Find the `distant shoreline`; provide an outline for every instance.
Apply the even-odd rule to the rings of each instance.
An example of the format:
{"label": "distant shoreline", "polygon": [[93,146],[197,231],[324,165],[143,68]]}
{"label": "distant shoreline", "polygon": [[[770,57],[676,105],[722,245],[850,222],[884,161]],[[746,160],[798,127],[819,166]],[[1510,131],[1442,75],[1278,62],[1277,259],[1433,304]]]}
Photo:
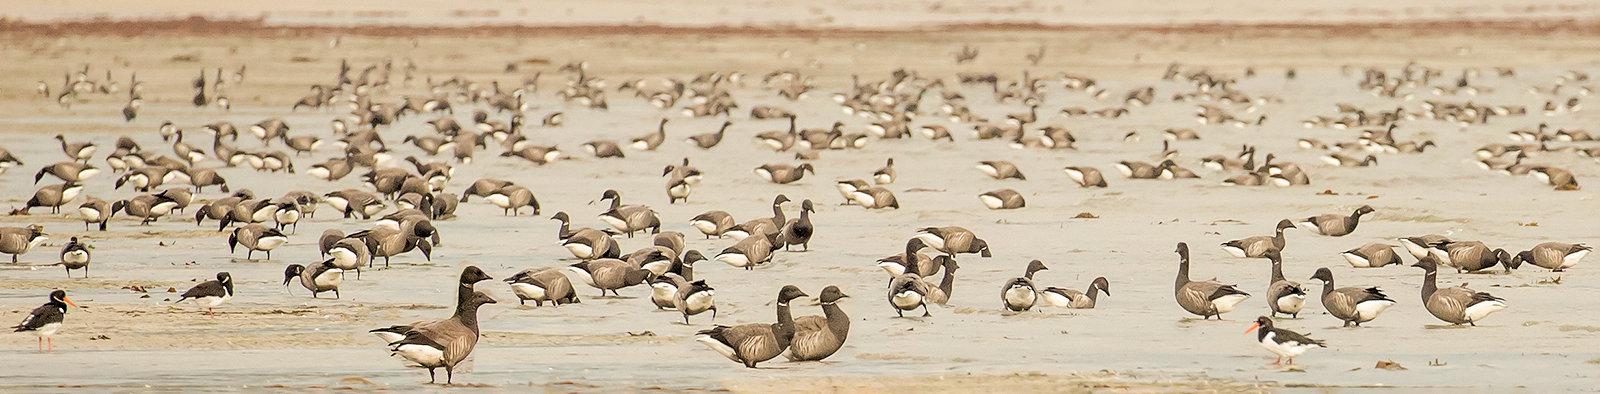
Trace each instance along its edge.
{"label": "distant shoreline", "polygon": [[1080,31],[1176,33],[1213,33],[1225,31],[1275,31],[1332,34],[1357,34],[1376,31],[1406,31],[1427,34],[1446,34],[1480,32],[1600,35],[1600,20],[1565,18],[1560,19],[1544,18],[1490,20],[1484,19],[1450,19],[1371,22],[1318,22],[1296,23],[1266,22],[1205,22],[1158,24],[1057,24],[1014,22],[925,24],[900,27],[864,28],[841,26],[816,27],[792,24],[752,25],[585,24],[559,25],[484,24],[474,25],[434,25],[412,24],[390,25],[362,24],[343,25],[271,23],[264,18],[244,19],[218,19],[199,16],[180,18],[99,18],[56,21],[28,21],[0,18],[0,34],[80,34],[109,35],[178,34],[280,35],[342,34],[372,36],[458,35],[463,36],[528,35],[718,35],[763,36],[876,35],[1003,31]]}

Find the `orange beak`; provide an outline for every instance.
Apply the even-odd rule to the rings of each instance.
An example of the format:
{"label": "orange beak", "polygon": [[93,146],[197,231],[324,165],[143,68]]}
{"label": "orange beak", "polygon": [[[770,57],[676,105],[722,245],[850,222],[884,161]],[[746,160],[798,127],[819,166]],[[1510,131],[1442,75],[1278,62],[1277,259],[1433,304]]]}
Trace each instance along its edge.
{"label": "orange beak", "polygon": [[80,307],[73,301],[68,297],[64,296],[63,296],[62,300],[73,307],[78,308]]}
{"label": "orange beak", "polygon": [[1253,323],[1253,324],[1249,326],[1245,332],[1245,333],[1249,333],[1254,331],[1260,327],[1260,323]]}

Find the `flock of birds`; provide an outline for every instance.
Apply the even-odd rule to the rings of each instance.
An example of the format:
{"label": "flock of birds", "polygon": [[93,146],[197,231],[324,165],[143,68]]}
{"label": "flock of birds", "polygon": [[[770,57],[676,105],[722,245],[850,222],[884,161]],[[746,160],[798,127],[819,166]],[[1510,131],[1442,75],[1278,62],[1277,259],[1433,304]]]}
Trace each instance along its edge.
{"label": "flock of birds", "polygon": [[[529,97],[550,90],[572,110],[605,111],[611,97],[637,98],[675,116],[726,118],[717,131],[685,137],[686,144],[712,150],[735,131],[736,89],[754,84],[793,103],[813,94],[815,79],[796,70],[775,71],[755,81],[740,72],[710,72],[685,79],[632,79],[613,84],[580,61],[560,67],[561,81],[550,88],[538,73],[513,86],[458,77],[427,81],[427,97],[393,96],[394,78],[410,84],[417,66],[387,60],[356,70],[348,62],[287,109],[336,112],[328,133],[300,132],[278,117],[242,127],[226,121],[185,128],[166,121],[155,131],[172,154],[157,152],[124,135],[104,154],[98,143],[57,135],[64,159],[38,168],[33,182],[55,177],[62,182],[40,187],[14,215],[67,210],[90,230],[106,231],[118,213],[143,225],[172,218],[191,208],[195,224],[225,232],[229,251],[244,248],[246,260],[286,245],[299,222],[313,219],[326,206],[342,219],[372,221],[372,228],[348,234],[329,229],[318,240],[321,263],[286,266],[282,283],[337,297],[345,276],[417,250],[429,261],[441,235],[434,222],[455,219],[457,207],[476,197],[510,215],[544,212],[532,189],[507,179],[479,178],[457,194],[446,190],[457,168],[473,164],[481,152],[499,149],[499,157],[545,165],[571,158],[568,152],[529,139],[537,130],[561,127],[565,113],[547,112],[536,126],[527,121]],[[864,128],[833,120],[829,127],[802,129],[796,113],[779,105],[754,105],[748,119],[783,121],[788,127],[754,134],[756,143],[795,157],[799,164],[765,164],[750,171],[777,185],[815,176],[822,152],[858,149],[875,140],[914,138],[949,144],[964,129],[976,140],[996,140],[1017,149],[1076,150],[1077,137],[1061,123],[1085,117],[1115,119],[1160,101],[1194,104],[1199,124],[1257,128],[1267,120],[1262,107],[1281,98],[1239,90],[1238,81],[1257,76],[1254,68],[1236,76],[1173,64],[1162,78],[1189,88],[1168,93],[1141,86],[1116,96],[1092,78],[1074,75],[1004,77],[993,73],[936,78],[901,69],[878,81],[854,79],[831,99],[845,115],[866,120]],[[786,215],[787,195],[772,198],[772,215],[741,222],[724,210],[705,212],[686,221],[706,238],[729,238],[735,243],[712,254],[685,248],[685,237],[648,205],[625,203],[622,192],[607,189],[599,198],[610,205],[598,218],[602,228],[578,227],[565,211],[550,216],[559,223],[558,241],[578,262],[569,266],[526,269],[504,278],[520,303],[579,304],[574,278],[604,295],[635,286],[648,286],[652,307],[681,312],[685,324],[706,311],[716,318],[715,289],[693,269],[702,260],[755,270],[785,251],[810,248],[815,195],[800,200],[797,218]],[[1320,150],[1327,165],[1353,167],[1378,165],[1378,155],[1427,153],[1434,142],[1401,138],[1408,122],[1434,121],[1465,126],[1524,116],[1541,109],[1473,102],[1485,75],[1470,67],[1449,78],[1441,70],[1410,63],[1396,70],[1350,68],[1361,90],[1398,103],[1378,110],[1340,104],[1336,113],[1304,120],[1305,127],[1359,130],[1350,141],[1299,140],[1301,148]],[[1556,271],[1571,269],[1592,250],[1583,244],[1547,242],[1515,254],[1477,242],[1425,235],[1396,238],[1426,274],[1420,293],[1426,311],[1446,323],[1474,325],[1510,304],[1504,299],[1460,286],[1440,286],[1436,277],[1444,267],[1466,272],[1529,264]],[[810,295],[794,285],[776,291],[776,322],[713,327],[698,332],[695,341],[748,368],[783,355],[792,361],[823,360],[838,351],[849,337],[850,319],[837,303],[849,296],[833,285],[817,292],[823,314],[795,318],[790,303]],[[1327,344],[1274,324],[1276,315],[1299,316],[1312,289],[1284,275],[1285,230],[1299,229],[1331,238],[1350,235],[1374,209],[1365,205],[1351,212],[1282,220],[1272,234],[1225,242],[1220,248],[1237,257],[1271,261],[1266,315],[1253,321],[1261,345],[1292,365],[1294,356]],[[948,303],[954,292],[960,254],[992,255],[987,241],[962,226],[917,228],[905,242],[903,252],[876,261],[888,275],[884,298],[897,315]],[[442,367],[451,383],[455,367],[471,353],[479,338],[478,309],[497,300],[473,286],[492,277],[470,265],[460,273],[456,311],[447,318],[374,329],[394,354],[434,372]],[[1583,148],[1589,132],[1540,126],[1508,133],[1516,143],[1485,145],[1474,152],[1483,168],[1505,174],[1528,175],[1560,191],[1580,188],[1570,170],[1523,161],[1540,155],[1570,153],[1600,158],[1600,147]],[[1227,185],[1297,187],[1311,184],[1310,169],[1245,144],[1238,152],[1203,157],[1197,163]],[[1034,259],[1019,276],[1001,283],[1000,304],[1013,313],[1048,307],[1094,309],[1100,296],[1110,296],[1110,280],[1099,276],[1083,291],[1037,284],[1033,278],[1046,264]],[[1207,319],[1235,311],[1251,294],[1226,282],[1190,280],[1189,245],[1179,242],[1174,298],[1183,311]],[[1377,287],[1336,287],[1332,270],[1323,266],[1308,278],[1324,284],[1318,298],[1329,315],[1353,326],[1369,323],[1398,303]],[[1124,160],[1113,165],[1124,179],[1212,178],[1183,167],[1174,143],[1201,138],[1197,129],[1164,129],[1158,161]],[[902,208],[890,186],[899,178],[893,158],[868,177],[836,181],[842,203],[868,209]],[[366,187],[260,196],[224,177],[246,171],[270,173],[285,182],[336,181],[357,172]],[[65,105],[124,90],[110,76],[96,81],[86,67],[55,88],[41,81],[38,94]],[[45,350],[74,302],[60,289],[15,328],[35,334]],[[624,142],[596,139],[581,146],[597,159],[626,159],[629,151],[654,151],[668,140],[666,115],[656,129]],[[1578,111],[1590,76],[1574,71],[1533,93],[1548,96],[1545,114]],[[225,91],[244,82],[244,67],[233,73],[200,74],[194,81],[194,106],[228,108]],[[687,158],[663,168],[668,204],[686,201],[705,176]],[[224,271],[180,295],[210,312],[236,296],[233,277]],[[48,239],[42,225],[0,228],[0,251],[16,262]],[[1342,253],[1353,268],[1374,268],[1403,263],[1394,246],[1375,242]],[[958,85],[984,86],[995,103],[1024,108],[997,120],[977,114]],[[80,268],[87,278],[95,248],[74,236],[58,254],[69,278]],[[102,180],[101,158],[118,188],[140,193],[117,201],[82,195],[86,183]],[[1024,209],[1023,192],[1003,188],[976,196],[989,209]],[[1096,166],[1065,166],[1066,176],[1084,188],[1108,188],[1108,179]],[[994,179],[1028,179],[1017,165],[1003,159],[976,162],[977,170]],[[403,136],[407,148],[391,146],[396,123],[406,117],[427,117],[431,132]],[[1076,95],[1111,104],[1101,108],[1044,108],[1048,95]],[[126,88],[125,120],[138,118],[144,81],[133,78]],[[342,154],[320,163],[295,165],[295,156],[334,149]],[[617,238],[650,235],[651,244],[627,253]],[[0,147],[0,173],[24,161]],[[261,141],[259,151],[235,145],[244,133]],[[457,121],[456,108],[474,108],[470,124]],[[393,157],[400,148],[438,159]],[[192,145],[196,131],[211,139],[209,147]],[[1140,132],[1117,136],[1130,144],[1141,140]],[[1437,99],[1410,100],[1430,89]],[[1497,77],[1514,76],[1514,70],[1495,69]]]}

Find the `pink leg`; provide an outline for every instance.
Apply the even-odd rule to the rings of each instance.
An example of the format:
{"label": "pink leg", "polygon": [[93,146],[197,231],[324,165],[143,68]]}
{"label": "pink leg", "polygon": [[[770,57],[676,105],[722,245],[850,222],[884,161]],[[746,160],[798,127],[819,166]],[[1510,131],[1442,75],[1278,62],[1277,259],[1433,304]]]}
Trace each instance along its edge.
{"label": "pink leg", "polygon": [[53,351],[53,338],[46,338],[47,348],[46,346],[47,351]]}

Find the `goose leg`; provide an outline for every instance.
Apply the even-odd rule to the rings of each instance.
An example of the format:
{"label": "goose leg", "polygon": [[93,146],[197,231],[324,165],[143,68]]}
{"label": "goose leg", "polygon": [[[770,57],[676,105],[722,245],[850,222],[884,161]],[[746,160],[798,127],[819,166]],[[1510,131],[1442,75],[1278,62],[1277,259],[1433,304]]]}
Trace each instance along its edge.
{"label": "goose leg", "polygon": [[445,368],[447,372],[447,383],[445,384],[449,385],[453,384],[453,367],[446,366]]}
{"label": "goose leg", "polygon": [[430,378],[430,382],[428,383],[432,384],[436,383],[435,370],[434,368],[429,368]]}
{"label": "goose leg", "polygon": [[931,313],[929,312],[928,307],[926,303],[922,305],[924,309],[924,313],[923,317],[931,317]]}
{"label": "goose leg", "polygon": [[335,292],[335,296],[336,300],[341,298],[341,296],[339,291],[336,287],[333,291]]}

